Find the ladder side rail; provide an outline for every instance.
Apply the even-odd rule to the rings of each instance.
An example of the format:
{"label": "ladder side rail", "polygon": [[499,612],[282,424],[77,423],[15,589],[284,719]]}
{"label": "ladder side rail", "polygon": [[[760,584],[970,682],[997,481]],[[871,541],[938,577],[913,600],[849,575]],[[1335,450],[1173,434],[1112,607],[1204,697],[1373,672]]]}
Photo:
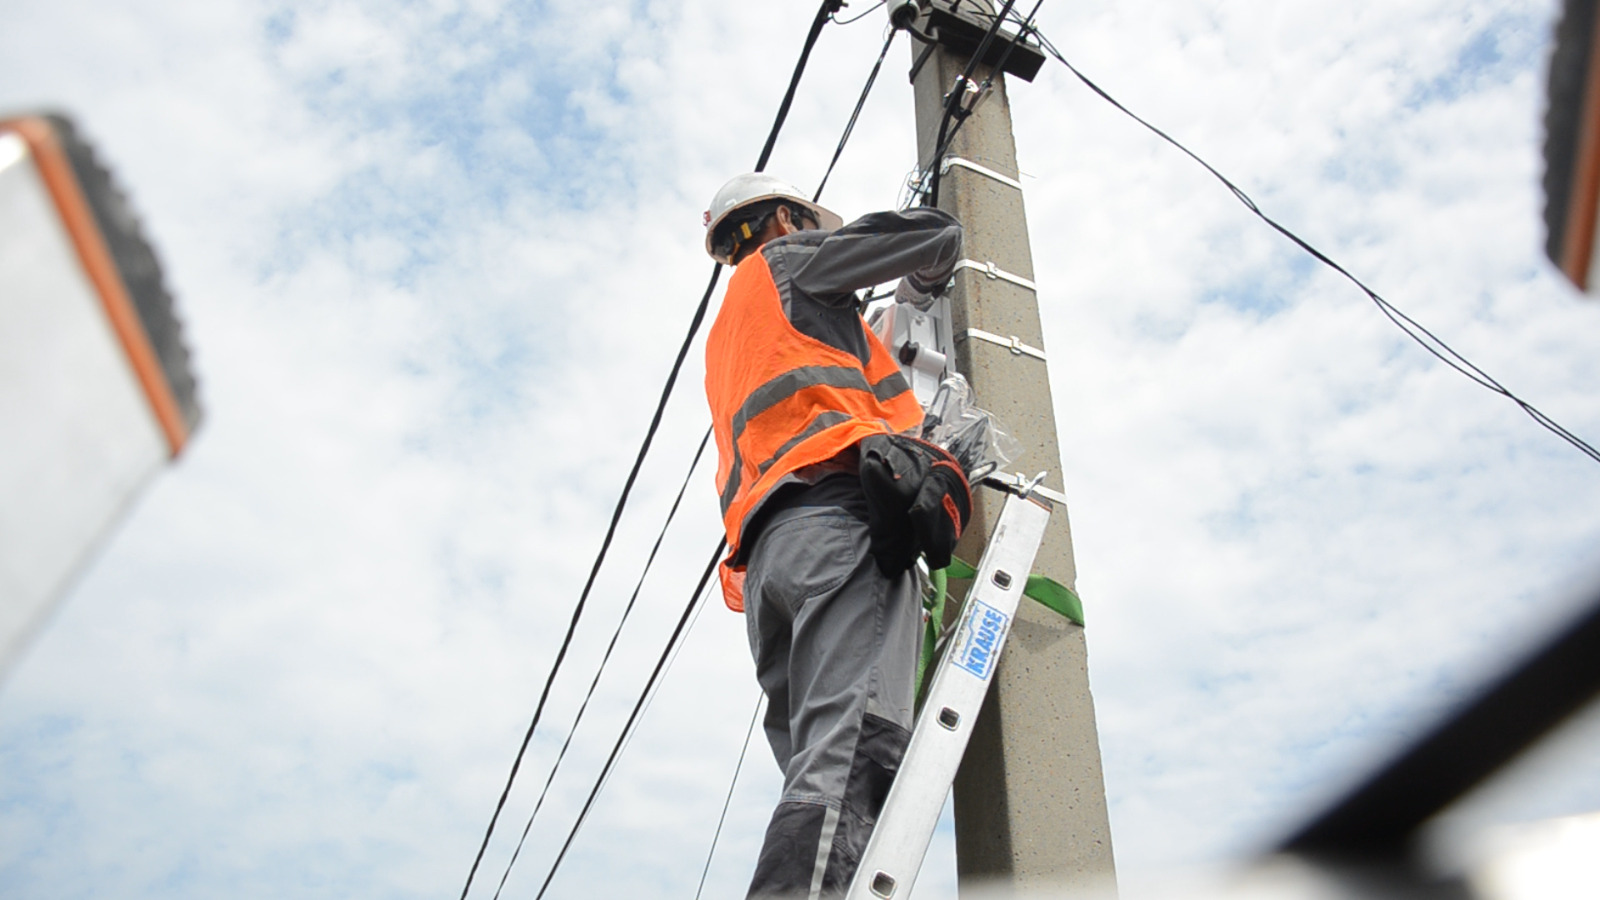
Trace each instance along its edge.
{"label": "ladder side rail", "polygon": [[1050,506],[1043,500],[1012,495],[1008,497],[951,636],[937,666],[925,704],[917,718],[909,745],[847,894],[848,900],[898,900],[909,896],[995,670],[1050,516]]}

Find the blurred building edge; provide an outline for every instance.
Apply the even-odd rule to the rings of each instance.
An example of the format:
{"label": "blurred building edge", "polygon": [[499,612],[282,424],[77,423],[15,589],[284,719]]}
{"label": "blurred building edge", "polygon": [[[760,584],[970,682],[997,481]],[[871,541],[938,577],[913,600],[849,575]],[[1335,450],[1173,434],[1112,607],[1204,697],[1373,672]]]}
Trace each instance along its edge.
{"label": "blurred building edge", "polygon": [[[1594,587],[1579,614],[1506,671],[1486,684],[1474,699],[1440,719],[1432,729],[1279,844],[1277,851],[1349,887],[1333,896],[1460,898],[1528,897],[1509,876],[1497,884],[1472,884],[1455,874],[1440,873],[1425,858],[1427,826],[1600,698],[1600,586]],[[1588,868],[1577,865],[1569,870],[1582,873],[1574,894],[1535,893],[1541,897],[1600,897],[1600,872],[1592,846],[1587,848]],[[1560,854],[1544,854],[1550,861]]]}
{"label": "blurred building edge", "polygon": [[[1582,606],[1571,619],[1483,685],[1473,698],[1441,715],[1433,727],[1255,860],[1175,872],[1136,887],[1108,883],[1095,890],[1018,890],[999,882],[970,892],[963,883],[962,900],[1277,900],[1593,900],[1600,897],[1600,810],[1533,821],[1485,821],[1481,814],[1446,823],[1440,819],[1552,737],[1575,724],[1600,720],[1600,584],[1584,594]],[[1581,778],[1592,771],[1594,756],[1580,740]],[[1586,740],[1596,732],[1582,728],[1564,737]],[[1554,772],[1558,791],[1571,770]],[[1565,797],[1563,803],[1582,802],[1581,798]]]}
{"label": "blurred building edge", "polygon": [[0,430],[0,679],[149,479],[180,453],[202,418],[189,359],[158,262],[123,194],[67,119],[56,114],[0,118]]}
{"label": "blurred building edge", "polygon": [[1595,52],[1596,0],[1564,0],[1561,18],[1557,26],[1549,70],[1548,103],[1545,118],[1544,176],[1546,241],[1546,254],[1574,285],[1593,294],[1591,274],[1596,253],[1597,215],[1600,211],[1600,57]]}

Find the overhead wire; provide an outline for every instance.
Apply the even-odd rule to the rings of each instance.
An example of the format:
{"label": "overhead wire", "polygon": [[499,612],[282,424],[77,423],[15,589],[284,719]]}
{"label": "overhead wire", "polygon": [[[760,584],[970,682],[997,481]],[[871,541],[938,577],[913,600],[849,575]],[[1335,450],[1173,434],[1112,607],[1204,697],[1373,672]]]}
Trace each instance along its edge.
{"label": "overhead wire", "polygon": [[677,512],[710,437],[709,431],[699,444],[684,480],[648,555],[637,582],[620,617],[589,686],[553,764],[511,857],[506,866],[493,897],[498,900],[511,871],[520,855],[533,823],[543,805],[580,724],[601,680],[624,627],[631,615],[669,527]]}
{"label": "overhead wire", "polygon": [[1098,96],[1197,163],[1221,183],[1253,214],[1312,257],[1344,277],[1362,291],[1392,323],[1422,348],[1449,367],[1485,389],[1509,399],[1534,421],[1594,461],[1600,463],[1600,452],[1595,447],[1507,388],[1503,384],[1436,335],[1383,297],[1347,269],[1261,209],[1247,193],[1200,156],[1164,131],[1130,110],[1078,69],[1042,33],[1038,35],[1044,49]]}
{"label": "overhead wire", "polygon": [[811,25],[785,94],[780,104],[775,120],[760,154],[754,170],[760,172],[764,170],[774,148],[777,137],[785,122],[810,55],[822,29],[833,15],[842,7],[842,0],[823,0]]}
{"label": "overhead wire", "polygon": [[556,678],[565,659],[595,581],[614,537],[628,498],[660,424],[665,408],[693,339],[705,315],[709,298],[720,276],[720,265],[713,272],[704,297],[694,315],[688,332],[671,369],[647,431],[614,510],[600,549],[590,571],[538,700],[533,717],[520,745],[512,766],[461,893],[461,900],[466,898],[544,710]]}
{"label": "overhead wire", "polygon": [[[937,205],[937,192],[938,164],[953,137],[949,132],[950,123],[955,116],[968,78],[981,58],[988,39],[999,30],[1002,18],[972,0],[966,0],[977,7],[992,23],[973,54],[963,75],[957,78],[952,89],[944,98],[944,107],[935,141],[935,149],[928,167],[919,165],[907,179],[904,189],[907,193],[897,204],[898,208],[905,209],[916,203],[925,206]],[[966,115],[962,115],[956,131],[965,120]],[[931,38],[921,37],[926,42]]]}
{"label": "overhead wire", "polygon": [[880,0],[861,13],[848,19],[838,19],[835,13],[833,20],[837,25],[847,25],[852,24],[864,18],[885,4],[888,0]]}
{"label": "overhead wire", "polygon": [[[924,195],[924,205],[936,205],[942,176],[941,165],[945,154],[966,121],[992,88],[997,75],[1004,72],[1005,66],[1018,45],[1033,31],[1032,23],[1044,0],[1039,0],[1025,19],[1009,18],[1019,25],[1019,29],[1009,40],[1004,50],[976,90],[973,105],[957,115],[956,111],[960,108],[960,94],[968,83],[989,41],[998,33],[1010,10],[1011,2],[997,15],[991,14],[992,24],[956,85],[947,101],[936,144],[927,173],[928,188]],[[953,118],[955,127],[950,127]]]}
{"label": "overhead wire", "polygon": [[[1248,195],[1208,163],[1172,137],[1126,108],[1076,68],[1036,29],[1031,30],[1040,37],[1042,45],[1088,87],[1115,107],[1193,159],[1220,181],[1253,213],[1315,258],[1347,278],[1365,293],[1391,321],[1422,347],[1449,366],[1482,386],[1511,400],[1537,422],[1600,463],[1600,452],[1586,442],[1510,391],[1427,329],[1383,298],[1347,270],[1261,210]],[[537,705],[533,719],[520,747],[509,776],[463,889],[462,898],[466,897],[532,737],[539,722],[553,683],[565,657],[593,584],[614,536],[620,517],[657,430],[665,408],[688,350],[702,322],[722,269],[721,264],[714,266],[711,278],[691,322],[690,328],[675,360],[653,417],[615,509],[605,537],[584,588]],[[613,750],[600,779],[597,783],[540,891],[542,897],[589,811],[596,796],[607,780],[617,756],[631,738],[631,729],[641,711],[654,697],[654,691],[665,662],[670,669],[670,660],[677,658],[674,649],[692,610],[699,607],[698,601],[700,593],[723,550],[723,544],[718,549],[695,591],[660,660],[624,729],[624,736]],[[790,82],[756,166],[756,171],[762,171],[770,157],[778,134],[784,124],[811,51],[823,25],[831,19],[841,25],[856,21],[864,15],[841,21],[834,16],[842,5],[838,0],[824,0],[813,22]],[[893,37],[892,30],[870,76],[817,192],[818,198],[840,155],[881,66]],[[937,180],[937,160],[966,117],[955,115],[960,99],[959,92],[952,92],[952,101],[947,107],[945,117],[941,124],[941,132],[946,132],[952,118],[956,118],[955,127],[942,135],[931,167]],[[1014,0],[1007,0],[974,56],[974,61],[958,82],[958,86],[963,86],[999,28],[1001,22],[1006,21]],[[1034,14],[1030,13],[1026,20],[1021,20],[1022,29],[1013,38],[1007,54],[1028,31]],[[689,469],[691,476],[705,445],[704,438]],[[570,732],[557,759],[557,766],[571,740]],[[676,500],[665,524],[670,524],[677,507]],[[627,606],[631,610],[638,588]],[[937,197],[936,179],[932,198]],[[1003,68],[1003,60],[995,69]],[[590,696],[595,687],[591,683]],[[519,840],[518,853],[523,844]],[[607,659],[612,647],[608,646]],[[656,547],[661,543],[658,535]],[[1020,21],[1011,16],[1010,21]],[[656,552],[652,549],[651,560]],[[584,706],[589,702],[586,695]],[[547,780],[545,791],[550,787]],[[523,840],[528,832],[524,829]]]}
{"label": "overhead wire", "polygon": [[819,200],[829,178],[845,148],[867,99],[874,85],[883,63],[899,29],[890,27],[882,48],[869,75],[823,176],[812,198],[814,203]]}
{"label": "overhead wire", "polygon": [[741,750],[726,796],[696,892],[695,900],[700,900],[706,880],[727,815],[751,741],[755,726],[766,698],[764,692],[758,695],[742,745]]}
{"label": "overhead wire", "polygon": [[[953,142],[956,135],[976,108],[988,95],[994,84],[996,78],[1004,72],[1006,64],[1018,46],[1022,42],[1034,31],[1032,23],[1043,4],[1043,0],[1038,0],[1026,18],[1019,18],[1013,13],[1009,19],[1019,26],[1018,31],[1008,40],[1004,49],[986,76],[982,84],[978,86],[973,104],[966,114],[960,116],[936,150],[935,161],[940,160]],[[1004,17],[996,16],[993,28],[998,28],[1000,22],[1008,20]]]}
{"label": "overhead wire", "polygon": [[[659,678],[671,652],[683,634],[692,612],[701,603],[703,590],[718,565],[726,545],[725,541],[720,540],[693,592],[648,679],[645,692],[635,704],[623,728],[624,734],[634,726],[645,703],[646,696]],[[622,748],[624,742],[618,741],[604,763],[600,777],[586,799],[572,828],[564,842],[536,896],[536,900],[543,898],[575,838],[584,823]]]}
{"label": "overhead wire", "polygon": [[[673,664],[677,657],[677,653],[681,651],[681,645],[679,650],[674,652],[673,656],[668,662],[666,669],[663,674],[663,681],[666,674],[670,673]],[[689,627],[692,632],[695,623],[703,612],[705,607],[701,606],[696,609],[693,620],[691,620]],[[813,202],[817,202],[820,198],[824,186],[820,183],[813,197]],[[653,703],[655,695],[651,694],[649,698],[646,702],[644,712],[648,712],[651,703]],[[695,461],[691,462],[690,471],[686,478],[691,477],[694,469],[698,462],[698,454]],[[702,438],[702,447],[713,432],[708,428],[705,434]],[[626,750],[626,745],[633,739],[630,733],[624,741],[624,753]],[[870,289],[867,297],[861,302],[865,303],[872,298],[872,292]],[[843,140],[847,140],[849,132],[849,126],[847,126],[846,134]],[[824,180],[828,177],[825,175]]]}
{"label": "overhead wire", "polygon": [[[1029,31],[1038,36],[1041,46],[1101,98],[1188,156],[1214,176],[1250,211],[1305,252],[1356,285],[1393,324],[1435,358],[1485,389],[1509,399],[1534,421],[1596,462],[1600,462],[1600,451],[1539,409],[1517,395],[1430,330],[1390,302],[1341,265],[1259,208],[1253,199],[1229,179],[1183,144],[1118,102],[1068,61],[1046,36],[1030,25],[1037,8],[1024,20],[1009,12],[1009,5],[998,14],[991,12],[975,0],[957,0],[973,7],[980,15],[991,20],[991,32],[1003,21],[1015,22],[1021,27],[1011,46]],[[937,202],[938,169],[929,168],[932,189],[924,192],[924,202]],[[949,140],[943,140],[933,159],[936,166]],[[941,131],[949,121],[952,109],[948,107]],[[956,131],[965,120],[962,116],[956,120]],[[993,69],[1003,69],[1003,62]]]}
{"label": "overhead wire", "polygon": [[[708,599],[718,588],[718,583],[713,580],[699,585],[690,602],[693,612],[683,630],[686,636],[683,640],[667,645],[668,657],[658,676],[646,684],[641,692],[643,702],[636,717],[631,718],[619,735],[615,751],[618,761],[626,753],[646,715],[660,693],[666,679],[687,643],[687,635],[692,634],[696,625],[709,604]],[[596,794],[603,794],[616,770],[614,765],[601,772],[594,789]],[[724,545],[719,547],[715,555],[719,556],[726,549]],[[579,822],[576,827],[580,831],[583,823]]]}
{"label": "overhead wire", "polygon": [[[640,721],[647,714],[658,696],[664,683],[682,652],[686,642],[681,642],[672,652],[656,685],[647,687],[645,693],[646,699],[640,715]],[[709,604],[703,596],[702,602],[697,605],[688,626],[688,632],[692,633]],[[637,733],[637,729],[621,733],[621,754],[625,754]],[[718,590],[721,585],[717,582],[712,582],[709,586],[703,589],[707,597]],[[601,788],[602,793],[606,786],[603,782]],[[604,781],[609,782],[609,774]]]}
{"label": "overhead wire", "polygon": [[948,143],[946,136],[952,119],[965,119],[970,112],[961,107],[973,74],[1000,29],[1006,15],[1014,4],[1016,0],[1005,0],[1003,7],[976,47],[965,68],[944,99],[944,108],[934,145],[936,149],[925,170],[928,174],[929,191],[924,195],[924,205],[936,205],[939,180],[938,166],[943,149]]}
{"label": "overhead wire", "polygon": [[[675,386],[684,360],[703,321],[722,270],[721,264],[715,264],[711,276],[669,373],[650,423],[615,507],[606,532],[543,687],[530,724],[526,731],[464,884],[460,897],[466,899],[545,708],[553,685],[565,659],[599,571],[605,559],[639,472],[659,427],[665,408]],[[756,165],[755,171],[763,171],[786,119],[811,52],[823,27],[842,4],[842,0],[822,0],[808,32],[804,45]]]}
{"label": "overhead wire", "polygon": [[[665,665],[659,664],[641,693],[640,698],[617,740],[577,820],[574,824],[544,883],[539,895],[541,898],[556,873],[573,841],[585,822],[589,811],[598,795],[603,791],[610,778],[617,760],[631,742],[636,732],[636,724],[655,699],[661,683],[671,668],[683,646],[678,637],[685,629],[682,620],[669,640],[668,648],[665,652]],[[859,113],[870,91],[887,50],[888,42],[882,50],[857,103],[855,113],[851,116],[828,168],[830,173],[847,143]],[[706,604],[692,599],[688,608],[694,610],[693,615],[688,624],[690,630],[698,619]],[[814,195],[813,202],[819,200],[828,175],[825,174]],[[685,485],[691,477],[700,457],[698,451],[685,479]],[[719,542],[717,553],[712,556],[715,563],[726,547],[726,540]],[[707,579],[703,576],[696,590],[696,595],[705,588]],[[711,433],[709,429],[701,442],[702,451]],[[714,853],[717,837],[713,838],[712,852]],[[525,828],[523,838],[525,839],[529,829]],[[742,767],[743,753],[738,766]],[[720,836],[720,825],[716,836]],[[602,669],[606,663],[602,660]],[[738,773],[736,768],[735,783]],[[503,875],[502,886],[505,879]]]}

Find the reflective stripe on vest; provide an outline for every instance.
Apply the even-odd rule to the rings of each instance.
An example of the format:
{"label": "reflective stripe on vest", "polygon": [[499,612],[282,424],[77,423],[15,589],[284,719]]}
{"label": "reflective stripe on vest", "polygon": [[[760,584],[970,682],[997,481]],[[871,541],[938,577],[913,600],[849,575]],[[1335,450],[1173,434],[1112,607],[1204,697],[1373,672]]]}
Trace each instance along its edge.
{"label": "reflective stripe on vest", "polygon": [[[721,510],[726,514],[740,486],[742,463],[740,443],[750,420],[811,387],[826,387],[870,392],[877,401],[888,401],[909,390],[910,386],[898,368],[875,384],[869,384],[862,368],[808,366],[784,373],[753,391],[732,419],[731,433],[734,458],[721,497]],[[837,411],[822,411],[801,430],[756,466],[758,477],[799,444],[825,429],[852,419],[848,413]]]}
{"label": "reflective stripe on vest", "polygon": [[[910,430],[920,424],[923,414],[899,368],[873,333],[861,322],[869,352],[866,364],[852,354],[801,333],[786,318],[765,257],[757,251],[741,263],[730,280],[723,304],[708,336],[706,384],[719,455],[718,487],[731,560],[738,552],[743,525],[762,498],[789,473],[838,455],[868,435]],[[735,610],[742,609],[738,575],[725,562],[722,570],[726,602]]]}

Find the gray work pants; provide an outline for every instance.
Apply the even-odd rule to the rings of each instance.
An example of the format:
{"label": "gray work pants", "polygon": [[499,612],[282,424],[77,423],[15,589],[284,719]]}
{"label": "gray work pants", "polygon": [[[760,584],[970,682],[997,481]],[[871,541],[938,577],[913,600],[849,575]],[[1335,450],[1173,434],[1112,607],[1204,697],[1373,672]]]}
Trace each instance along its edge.
{"label": "gray work pants", "polygon": [[921,610],[911,572],[892,579],[882,575],[869,551],[867,525],[839,507],[799,507],[780,510],[764,527],[748,557],[745,589],[747,628],[759,682],[770,701],[763,725],[776,759],[785,776],[782,797],[771,818],[749,893],[750,898],[823,898],[844,895],[908,742],[913,721],[914,681],[921,634]]}

